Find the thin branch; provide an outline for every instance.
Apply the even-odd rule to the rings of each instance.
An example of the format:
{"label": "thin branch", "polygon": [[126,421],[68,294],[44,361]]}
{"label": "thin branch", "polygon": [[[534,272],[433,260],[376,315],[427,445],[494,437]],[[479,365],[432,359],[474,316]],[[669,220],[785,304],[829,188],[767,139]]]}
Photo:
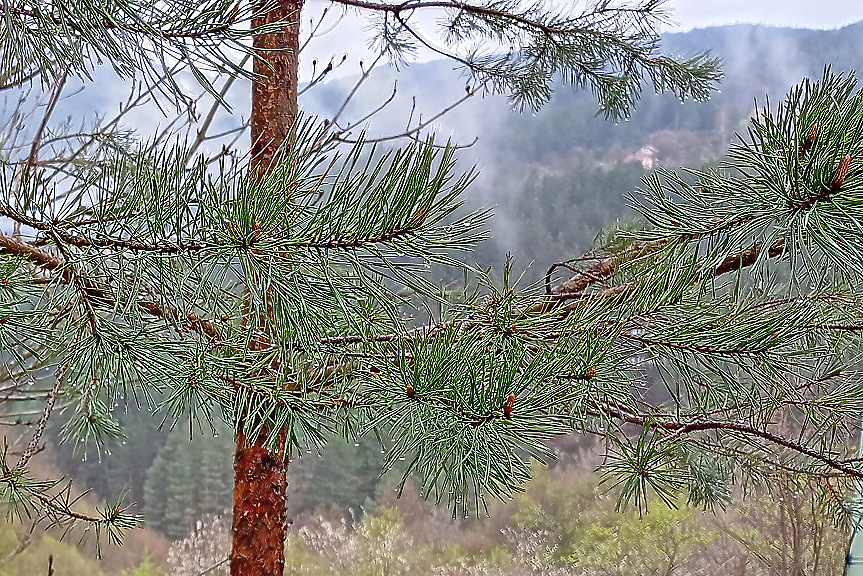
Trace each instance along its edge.
{"label": "thin branch", "polygon": [[599,260],[587,269],[576,271],[576,275],[563,282],[552,290],[551,285],[551,275],[556,268],[565,265],[562,263],[554,263],[547,271],[545,277],[546,294],[565,297],[569,295],[580,294],[596,281],[613,275],[622,262],[643,256],[668,245],[670,239],[660,239],[648,242],[638,242],[620,252]]}
{"label": "thin branch", "polygon": [[[340,142],[352,144],[361,143],[367,144],[384,142],[414,136],[425,128],[463,103],[472,97],[476,94],[476,90],[468,90],[466,94],[458,100],[445,108],[427,120],[421,122],[412,129],[407,130],[401,133],[375,138],[369,138],[361,141],[359,140],[342,138],[338,136],[333,137]],[[466,145],[461,146],[466,148]]]}
{"label": "thin branch", "polygon": [[421,35],[413,29],[399,13],[394,14],[394,16],[404,29],[419,42],[428,49],[437,54],[443,57],[457,62],[474,71],[481,69],[477,65],[453,53],[441,49],[434,46]]}
{"label": "thin branch", "polygon": [[[220,91],[218,97],[214,101],[209,110],[197,133],[195,140],[191,144],[187,153],[186,162],[192,157],[197,149],[207,138],[207,133],[212,123],[217,112],[224,104],[225,98],[238,76],[237,74],[231,74]],[[247,53],[236,67],[241,68],[247,63],[251,56],[251,53]]]}
{"label": "thin branch", "polygon": [[[65,262],[61,259],[18,239],[0,233],[0,253],[24,257],[37,266],[49,271],[63,269],[62,281],[67,282],[73,281],[68,269],[64,268]],[[143,311],[152,316],[165,319],[174,322],[180,322],[181,314],[176,308],[169,306],[164,307],[156,300],[139,299],[137,304]],[[185,322],[189,328],[200,332],[211,338],[218,338],[218,333],[212,321],[201,317],[191,312],[184,314]],[[93,298],[114,305],[114,296],[91,280],[84,278],[83,283],[88,295]]]}
{"label": "thin branch", "polygon": [[415,220],[407,225],[391,229],[374,236],[350,237],[338,237],[322,240],[314,240],[291,243],[291,248],[299,248],[329,250],[335,249],[346,250],[358,249],[368,245],[387,243],[406,238],[417,233],[422,223]]}
{"label": "thin branch", "polygon": [[[518,24],[525,28],[538,30],[550,36],[577,33],[596,33],[595,31],[587,28],[575,26],[551,26],[539,21],[503,10],[456,1],[426,0],[409,0],[396,4],[379,3],[360,0],[332,0],[336,3],[358,8],[390,13],[399,18],[402,12],[410,12],[418,9],[431,8],[441,8],[461,11],[470,14],[479,16],[506,19]],[[575,23],[578,19],[570,19],[568,23]]]}
{"label": "thin branch", "polygon": [[55,383],[47,398],[42,416],[37,424],[36,428],[31,439],[14,469],[22,471],[27,465],[32,455],[38,451],[39,443],[55,404],[56,398],[59,392],[65,372],[68,367],[68,362],[59,366],[55,374]]}
{"label": "thin branch", "polygon": [[[312,19],[312,28],[310,32],[309,37],[304,41],[300,47],[300,54],[306,49],[308,45],[316,36],[320,27],[325,19],[329,10],[329,6],[323,8],[323,10],[316,25]],[[337,22],[338,24],[344,16],[342,15]]]}
{"label": "thin branch", "polygon": [[[250,126],[250,122],[246,121],[240,125],[222,132],[210,135],[208,135],[203,139],[206,141],[214,140],[228,136],[234,135],[240,132],[244,131]],[[235,142],[236,140],[232,141]]]}
{"label": "thin branch", "polygon": [[[364,116],[350,123],[345,129],[341,130],[343,132],[348,129],[362,124],[385,109],[394,99],[397,94],[397,81],[394,81],[392,92],[388,98],[383,101],[380,105]],[[339,126],[337,124],[333,123],[334,125]]]}
{"label": "thin branch", "polygon": [[162,254],[175,254],[199,251],[215,248],[219,246],[210,243],[188,242],[180,242],[176,244],[144,243],[129,239],[107,238],[91,238],[80,235],[72,234],[63,230],[60,224],[50,223],[25,216],[4,206],[0,206],[0,214],[22,224],[55,237],[57,241],[80,248],[90,247],[95,248],[108,248],[146,252],[154,252]]}
{"label": "thin branch", "polygon": [[[340,67],[347,61],[347,54],[343,54],[342,59],[334,66],[331,58],[326,67],[306,85],[302,89],[298,91],[298,97],[302,95],[324,80],[331,72]],[[313,71],[316,65],[316,61],[313,61]]]}
{"label": "thin branch", "polygon": [[[145,27],[129,25],[115,20],[103,20],[88,27],[82,26],[80,21],[63,19],[56,17],[48,17],[44,14],[4,3],[0,3],[0,11],[6,14],[30,19],[37,22],[41,20],[48,20],[53,24],[61,28],[73,30],[80,34],[88,34],[92,29],[114,30],[163,39],[200,39],[211,36],[217,36],[229,30],[235,22],[233,18],[227,22],[192,30],[170,29],[163,30],[149,25]],[[245,34],[249,31],[239,31]]]}
{"label": "thin branch", "polygon": [[92,335],[97,337],[99,336],[98,319],[85,283],[72,263],[70,256],[66,248],[60,240],[56,233],[52,229],[51,233],[54,238],[58,248],[66,262],[67,267],[65,269],[69,274],[72,283],[77,288],[80,295],[87,314]]}
{"label": "thin branch", "polygon": [[620,334],[622,338],[639,342],[647,346],[656,346],[678,350],[692,352],[722,356],[749,356],[763,354],[775,346],[769,344],[753,347],[725,348],[713,346],[704,346],[689,342],[678,342],[667,340],[663,340],[637,335],[629,331],[625,331]]}
{"label": "thin branch", "polygon": [[779,435],[741,422],[725,421],[700,421],[684,422],[670,421],[654,415],[642,415],[620,410],[606,405],[594,405],[608,416],[626,423],[641,426],[654,426],[672,432],[678,432],[684,434],[701,431],[720,430],[739,432],[751,436],[757,437],[807,456],[823,463],[833,469],[838,470],[855,478],[863,479],[863,472],[846,464],[844,460],[833,458],[808,447]]}
{"label": "thin branch", "polygon": [[34,164],[38,158],[41,141],[48,122],[59,100],[67,79],[67,73],[64,71],[55,83],[52,89],[48,102],[46,106],[46,110],[33,138],[32,144],[24,169],[24,175],[22,175],[22,180],[26,179],[27,172]]}
{"label": "thin branch", "polygon": [[[589,274],[581,273],[560,284],[552,292],[541,307],[544,310],[550,309],[557,301],[574,299],[577,301],[562,307],[561,312],[565,314],[577,309],[590,299],[621,296],[630,293],[637,288],[641,281],[634,280],[591,293],[584,292],[588,287],[597,281],[613,274],[621,260],[619,254],[605,259],[588,268]],[[755,264],[762,253],[763,244],[757,243],[740,253],[728,256],[713,270],[712,275],[716,277],[728,273],[738,271]],[[784,255],[787,251],[783,239],[779,238],[767,249],[767,257],[772,258]],[[640,245],[635,251],[647,250],[652,251],[667,243],[670,239],[661,239]]]}
{"label": "thin branch", "polygon": [[[49,120],[59,100],[67,79],[67,73],[64,71],[57,80],[52,88],[42,119],[34,135],[29,153],[18,177],[16,195],[20,195],[23,189],[31,171],[36,164],[41,147],[41,141]],[[20,223],[15,222],[13,235],[17,237],[21,233]],[[19,202],[26,208],[29,206],[29,198],[19,198]]]}
{"label": "thin branch", "polygon": [[0,566],[2,566],[21,553],[32,543],[32,538],[30,534],[24,534],[18,537],[18,544],[15,549],[1,559],[0,560]]}
{"label": "thin branch", "polygon": [[377,64],[383,57],[385,53],[381,52],[370,65],[368,69],[363,69],[363,73],[354,85],[334,115],[330,119],[316,144],[318,146],[322,146],[327,140],[327,136],[328,132],[332,127],[337,125],[339,119],[349,104],[358,92],[360,88],[366,81]]}
{"label": "thin branch", "polygon": [[230,557],[223,559],[199,572],[193,576],[204,576],[224,565],[230,562]]}

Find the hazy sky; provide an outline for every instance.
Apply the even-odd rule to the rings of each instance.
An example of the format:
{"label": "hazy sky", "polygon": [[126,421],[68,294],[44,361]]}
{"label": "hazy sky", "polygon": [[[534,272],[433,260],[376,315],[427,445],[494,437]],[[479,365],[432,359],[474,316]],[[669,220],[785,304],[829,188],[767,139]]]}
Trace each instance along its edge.
{"label": "hazy sky", "polygon": [[[678,25],[667,27],[667,31],[682,31],[697,27],[739,23],[760,23],[768,25],[814,28],[835,28],[863,20],[863,0],[670,0],[667,6],[674,9],[673,18]],[[331,32],[315,40],[301,59],[301,80],[310,80],[312,70],[311,61],[317,59],[319,71],[331,57],[337,63],[346,51],[349,57],[329,78],[359,74],[358,60],[367,61],[373,56],[366,46],[368,21],[348,11],[338,26],[333,26]],[[330,6],[329,15],[320,30],[327,30],[341,11],[326,0],[307,0],[303,26],[308,32],[309,18],[320,14],[324,6]],[[420,28],[432,30],[435,15],[428,13]],[[559,5],[572,4],[572,0],[551,0]],[[419,61],[435,57],[431,53],[420,54]],[[577,5],[584,6],[584,0],[575,0]]]}
{"label": "hazy sky", "polygon": [[669,5],[675,8],[675,20],[685,29],[738,22],[759,23],[780,26],[788,26],[812,28],[835,28],[863,20],[863,0],[671,0]]}

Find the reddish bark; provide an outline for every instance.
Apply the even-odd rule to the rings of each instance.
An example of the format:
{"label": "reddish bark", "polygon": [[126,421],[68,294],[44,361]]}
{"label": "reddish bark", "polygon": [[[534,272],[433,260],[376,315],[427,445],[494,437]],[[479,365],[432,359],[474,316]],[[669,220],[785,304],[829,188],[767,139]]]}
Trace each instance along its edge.
{"label": "reddish bark", "polygon": [[250,442],[243,433],[238,431],[234,464],[235,470],[234,503],[232,529],[232,548],[230,562],[231,576],[282,576],[284,567],[285,514],[286,508],[286,463],[283,451],[269,452],[260,439]]}
{"label": "reddish bark", "polygon": [[[286,430],[281,430],[279,448],[268,452],[262,438],[249,439],[240,430],[237,434],[234,464],[235,479],[230,570],[232,576],[282,576],[284,568],[285,515],[287,494],[286,463],[284,449]],[[251,131],[252,143],[252,170],[260,174],[266,173],[289,135],[298,110],[297,95],[299,39],[299,18],[303,0],[280,0],[275,8],[266,14],[253,20],[253,27],[283,20],[286,24],[279,33],[255,36],[253,46],[257,51],[253,70],[258,76],[252,87]]]}
{"label": "reddish bark", "polygon": [[254,72],[260,77],[252,85],[251,129],[253,168],[266,172],[280,147],[287,138],[298,111],[298,91],[299,19],[304,0],[279,0],[278,5],[264,16],[253,19],[253,27],[280,21],[288,22],[281,33],[255,36],[253,45],[257,52],[254,63]]}

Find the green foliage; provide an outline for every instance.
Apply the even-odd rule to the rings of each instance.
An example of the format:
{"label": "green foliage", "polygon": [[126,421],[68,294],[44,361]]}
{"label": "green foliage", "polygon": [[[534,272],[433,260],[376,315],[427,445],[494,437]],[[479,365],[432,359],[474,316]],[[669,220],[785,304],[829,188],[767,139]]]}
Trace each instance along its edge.
{"label": "green foliage", "polygon": [[101,576],[102,572],[97,562],[92,559],[84,557],[75,546],[61,542],[49,535],[19,535],[11,523],[4,523],[0,529],[0,573],[4,576],[22,576],[32,574],[46,574],[48,569],[48,557],[52,556],[55,573],[72,576]]}
{"label": "green foliage", "polygon": [[194,529],[196,522],[209,515],[220,515],[231,508],[233,500],[233,478],[231,460],[233,443],[230,432],[225,426],[219,426],[220,434],[202,434],[190,438],[187,424],[176,428],[168,435],[168,440],[148,470],[143,488],[144,492],[143,510],[149,526],[175,540],[187,537]]}
{"label": "green foliage", "polygon": [[573,480],[543,474],[530,484],[526,493],[516,497],[511,522],[520,529],[545,534],[553,547],[557,562],[591,573],[629,575],[647,574],[656,575],[675,573],[704,552],[706,546],[719,537],[718,531],[713,528],[692,509],[685,506],[654,506],[648,514],[641,515],[631,511],[623,514],[615,513],[615,501],[596,486],[596,478],[589,475]]}
{"label": "green foliage", "polygon": [[[500,283],[465,266],[465,287],[441,287],[430,272],[437,265],[460,266],[452,252],[471,250],[482,237],[486,212],[457,217],[462,195],[474,177],[457,169],[452,145],[420,137],[401,147],[368,153],[363,141],[340,147],[329,123],[300,116],[268,170],[258,170],[252,158],[196,156],[197,142],[129,137],[58,145],[52,162],[2,153],[0,213],[17,233],[0,237],[10,281],[0,283],[1,335],[8,375],[25,399],[44,399],[30,441],[15,462],[4,447],[0,461],[0,494],[12,515],[67,528],[81,522],[115,542],[140,519],[116,498],[90,516],[75,512],[71,486],[33,478],[28,465],[58,398],[66,421],[61,435],[82,453],[105,450],[126,434],[116,409],[133,403],[207,437],[224,423],[275,448],[284,432],[287,456],[322,448],[333,436],[374,438],[385,447],[384,466],[417,475],[422,496],[450,504],[454,514],[484,513],[488,499],[510,499],[532,477],[532,462],[550,459],[549,440],[576,431],[606,436],[605,480],[642,513],[655,503],[723,506],[734,482],[763,485],[776,469],[846,481],[863,476],[859,461],[849,456],[849,419],[860,416],[863,381],[856,371],[863,304],[858,289],[863,231],[863,106],[853,78],[826,71],[821,83],[803,83],[776,112],[761,110],[725,164],[683,176],[667,170],[648,177],[636,202],[645,221],[568,267],[574,276],[558,286],[519,285],[507,263]],[[554,78],[592,90],[606,116],[626,116],[645,85],[685,98],[706,99],[719,75],[716,61],[705,55],[676,60],[658,53],[658,31],[665,18],[662,0],[645,0],[622,8],[599,2],[577,12],[522,2],[373,4],[360,6],[381,15],[381,52],[397,56],[426,41],[411,26],[411,15],[424,7],[452,8],[442,22],[447,51],[470,71],[468,89],[507,94],[517,106],[538,108],[549,99]],[[34,7],[25,11],[5,6],[6,23],[0,36],[2,72],[18,80],[32,72],[55,80],[45,120],[61,95],[67,72],[85,76],[102,55],[124,75],[153,75],[152,54],[164,73],[170,56],[212,92],[203,68],[241,72],[226,55],[243,39],[266,29],[234,31],[236,11],[222,0],[209,4]],[[164,487],[145,485],[143,497],[154,524],[178,538],[194,518],[216,508],[226,487],[217,458],[189,451],[174,435],[149,471],[170,480]],[[400,519],[385,512],[365,519],[357,546],[359,566],[404,568],[409,543],[399,539]],[[560,203],[541,208],[535,222],[562,211]],[[178,96],[171,74],[155,84]],[[685,551],[695,544],[671,532]]]}
{"label": "green foliage", "polygon": [[[778,110],[754,118],[750,139],[733,148],[727,164],[682,177],[666,170],[645,180],[639,206],[647,227],[630,229],[573,267],[573,287],[561,292],[519,286],[505,269],[502,285],[481,277],[476,290],[441,292],[426,273],[426,263],[454,263],[446,249],[471,245],[480,215],[451,221],[471,174],[455,176],[452,150],[423,141],[379,156],[362,154],[358,144],[341,157],[334,148],[317,146],[323,129],[310,120],[297,126],[297,143],[264,178],[232,171],[210,176],[201,161],[187,169],[182,145],[167,151],[144,148],[70,178],[69,187],[98,197],[94,207],[78,205],[53,218],[51,199],[3,209],[64,251],[62,266],[79,282],[56,278],[49,293],[35,277],[23,282],[37,304],[27,312],[50,320],[51,330],[29,336],[37,348],[52,349],[63,343],[69,436],[98,447],[120,430],[108,407],[138,395],[145,404],[159,397],[169,422],[187,418],[206,435],[219,416],[236,423],[241,413],[249,435],[286,428],[290,451],[317,449],[336,431],[350,440],[364,434],[384,439],[386,469],[404,460],[405,474],[417,473],[425,496],[449,503],[455,513],[483,512],[487,496],[506,499],[531,476],[530,458],[549,459],[548,440],[572,430],[601,430],[610,437],[605,477],[628,500],[645,509],[654,498],[676,503],[680,493],[701,506],[723,505],[732,480],[762,481],[775,444],[788,449],[782,465],[820,475],[833,468],[854,476],[854,463],[826,456],[848,445],[843,423],[859,411],[859,377],[836,369],[852,365],[860,298],[847,288],[859,272],[839,264],[857,249],[860,136],[863,110],[852,80],[826,73],[821,83],[804,85]],[[175,495],[150,493],[152,518],[182,536],[181,522],[199,513],[193,500],[182,497],[197,481],[188,458],[158,462],[178,486]],[[798,442],[771,426],[792,404],[804,417],[793,425]],[[813,141],[803,149],[813,125],[819,126]],[[643,431],[635,436],[623,428],[633,423]],[[98,218],[77,223],[96,209]],[[195,196],[195,210],[184,199]]]}
{"label": "green foliage", "polygon": [[[670,92],[680,99],[706,100],[721,75],[718,62],[706,53],[687,58],[676,58],[656,53],[660,28],[668,16],[663,0],[639,0],[631,5],[613,6],[606,2],[590,3],[581,10],[576,6],[552,9],[549,5],[508,0],[495,0],[473,5],[451,5],[455,10],[445,12],[439,24],[447,45],[446,51],[434,50],[461,63],[469,74],[469,82],[486,92],[506,94],[517,109],[538,109],[550,100],[555,81],[591,90],[606,117],[629,116],[647,82],[657,92]],[[377,39],[381,49],[395,58],[401,58],[428,43],[414,27],[409,15],[413,7],[410,2],[398,8],[383,12],[376,21]]]}
{"label": "green foliage", "polygon": [[154,564],[149,556],[147,556],[140,565],[134,568],[125,570],[119,576],[165,576],[165,571]]}
{"label": "green foliage", "polygon": [[[129,79],[142,74],[149,84],[176,102],[178,107],[187,100],[174,74],[186,68],[191,77],[212,93],[216,93],[206,73],[216,70],[230,70],[233,74],[249,75],[235,60],[236,51],[248,54],[251,50],[247,40],[253,35],[277,29],[279,23],[250,27],[249,22],[258,9],[228,0],[212,0],[205,4],[182,2],[167,5],[145,0],[136,2],[66,3],[60,11],[47,2],[32,2],[25,7],[3,6],[5,24],[0,34],[0,67],[6,86],[13,86],[37,75],[45,82],[59,76],[74,75],[91,80],[94,71],[106,61],[122,77]],[[172,64],[178,60],[185,64]]]}

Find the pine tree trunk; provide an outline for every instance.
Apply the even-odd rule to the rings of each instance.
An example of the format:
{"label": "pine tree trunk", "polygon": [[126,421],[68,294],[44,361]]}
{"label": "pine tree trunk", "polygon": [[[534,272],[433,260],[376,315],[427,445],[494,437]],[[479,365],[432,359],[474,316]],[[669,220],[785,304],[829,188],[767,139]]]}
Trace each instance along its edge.
{"label": "pine tree trunk", "polygon": [[[284,449],[285,431],[280,434],[280,447],[274,451],[267,451],[263,439],[248,439],[240,429],[237,433],[234,461],[234,496],[230,568],[231,576],[282,576],[284,568],[285,519],[287,491],[286,469],[287,465]],[[266,14],[253,20],[253,26],[283,20],[288,22],[279,33],[255,36],[254,46],[257,50],[253,69],[258,76],[252,87],[251,123],[252,155],[252,170],[262,174],[267,172],[279,149],[287,139],[298,110],[297,95],[299,43],[299,18],[303,0],[279,0],[275,8]]]}

